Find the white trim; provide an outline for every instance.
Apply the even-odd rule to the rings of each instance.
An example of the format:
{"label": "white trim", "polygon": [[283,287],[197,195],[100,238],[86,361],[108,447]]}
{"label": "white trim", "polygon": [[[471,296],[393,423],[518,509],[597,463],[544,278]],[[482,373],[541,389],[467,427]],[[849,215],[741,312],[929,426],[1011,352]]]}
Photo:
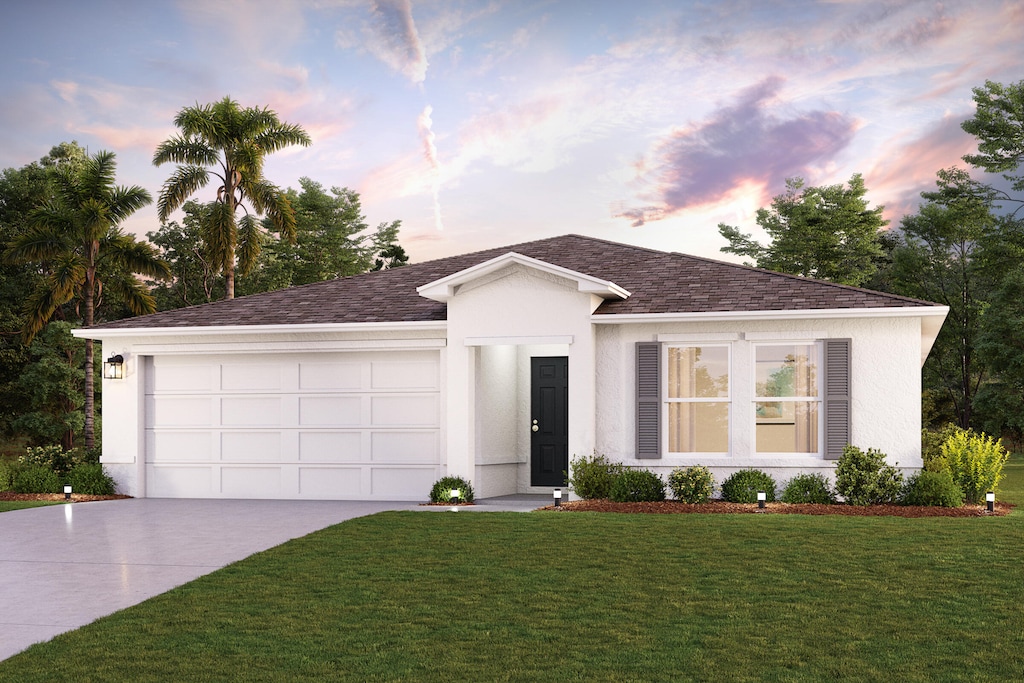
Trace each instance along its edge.
{"label": "white trim", "polygon": [[770,341],[792,341],[796,342],[811,341],[816,341],[829,337],[825,332],[813,331],[773,332],[749,332],[745,335],[747,340],[755,342]]}
{"label": "white trim", "polygon": [[132,346],[132,352],[136,355],[164,355],[233,354],[311,352],[325,352],[375,350],[437,350],[446,347],[446,339],[372,339],[366,340],[310,341],[222,342],[171,344],[137,344]]}
{"label": "white trim", "polygon": [[743,333],[694,333],[690,334],[657,334],[656,341],[664,343],[674,343],[681,342],[685,343],[696,342],[720,342],[723,344],[744,339]]}
{"label": "white trim", "polygon": [[[723,340],[718,343],[704,345],[708,347],[724,348],[727,352],[728,395],[724,397],[693,397],[673,398],[669,397],[669,350],[673,348],[692,348],[692,346],[683,342],[677,344],[663,343],[660,349],[662,373],[660,380],[660,406],[663,429],[661,437],[663,445],[662,451],[665,457],[686,456],[700,456],[717,457],[728,456],[733,453],[733,424],[734,414],[733,385],[734,379],[733,344],[727,340]],[[728,412],[727,431],[727,450],[723,452],[719,451],[670,451],[670,404],[698,404],[700,403],[726,403]]]}
{"label": "white trim", "polygon": [[525,336],[503,337],[466,337],[464,340],[464,346],[486,346],[509,345],[513,346],[526,345],[571,345],[574,341],[574,335],[564,335],[562,336]]}
{"label": "white trim", "polygon": [[936,306],[826,309],[773,310],[642,314],[593,314],[590,321],[595,324],[621,324],[728,321],[766,320],[837,319],[893,317],[919,317],[923,318],[944,317],[948,314],[949,308],[945,306]]}
{"label": "white trim", "polygon": [[421,286],[416,290],[419,295],[432,300],[445,303],[454,296],[458,287],[462,285],[512,265],[519,265],[575,281],[580,292],[594,294],[605,299],[627,299],[631,293],[612,282],[591,276],[514,252],[505,254]]}
{"label": "white trim", "polygon": [[189,326],[175,327],[94,328],[78,328],[71,331],[74,337],[100,340],[123,337],[222,336],[232,334],[310,334],[343,333],[371,331],[399,331],[418,330],[447,332],[447,321],[414,321],[409,322],[332,323],[318,324],[228,325]]}
{"label": "white trim", "polygon": [[[824,351],[822,338],[811,340],[782,337],[781,339],[774,339],[749,344],[751,375],[750,380],[753,391],[749,409],[752,415],[753,434],[751,440],[751,456],[781,457],[792,456],[814,457],[824,461],[825,440],[823,375],[821,371],[824,363]],[[757,379],[757,351],[758,347],[786,346],[788,342],[799,345],[813,347],[816,356],[814,366],[817,396],[802,396],[780,397],[758,396],[756,391]],[[757,450],[757,422],[756,407],[758,403],[781,403],[781,402],[804,403],[817,403],[817,451],[813,453],[795,451],[791,453],[769,451],[761,452]]]}

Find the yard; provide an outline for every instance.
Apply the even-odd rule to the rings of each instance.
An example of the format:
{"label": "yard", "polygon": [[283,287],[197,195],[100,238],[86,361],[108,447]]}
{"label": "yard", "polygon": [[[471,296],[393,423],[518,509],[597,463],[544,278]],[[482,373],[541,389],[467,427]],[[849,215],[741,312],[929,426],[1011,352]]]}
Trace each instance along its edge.
{"label": "yard", "polygon": [[[355,520],[280,546],[0,662],[0,680],[34,681],[387,680],[631,680],[642,681],[713,680],[890,680],[913,681],[1012,680],[1024,669],[1024,511],[1006,517],[913,519],[768,515],[622,515],[583,513],[451,513],[393,512]],[[1000,498],[1024,503],[1024,459],[1012,459]]]}

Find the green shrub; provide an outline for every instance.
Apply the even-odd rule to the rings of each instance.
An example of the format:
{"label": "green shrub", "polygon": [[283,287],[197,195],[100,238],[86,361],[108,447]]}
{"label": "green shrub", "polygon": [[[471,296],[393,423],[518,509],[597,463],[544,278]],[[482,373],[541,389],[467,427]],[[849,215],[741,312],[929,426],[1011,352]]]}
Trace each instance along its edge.
{"label": "green shrub", "polygon": [[831,504],[835,502],[835,496],[827,478],[820,474],[814,473],[805,473],[794,476],[786,485],[781,496],[781,501],[787,503]]}
{"label": "green shrub", "polygon": [[74,493],[93,495],[113,495],[116,491],[116,485],[112,478],[107,475],[100,464],[81,463],[72,468],[64,482],[71,485]]}
{"label": "green shrub", "polygon": [[455,476],[446,476],[434,483],[430,493],[430,502],[435,503],[446,503],[451,501],[451,492],[454,488],[459,490],[459,497],[458,502],[465,503],[470,503],[474,502],[474,492],[471,484],[463,478]]}
{"label": "green shrub", "polygon": [[955,423],[948,423],[938,430],[922,429],[922,456],[924,469],[933,472],[940,472],[947,469],[946,462],[941,449],[943,443],[960,429]]}
{"label": "green shrub", "polygon": [[675,499],[687,503],[703,503],[708,501],[713,493],[714,481],[713,475],[707,467],[699,466],[685,468],[676,468],[669,474],[668,485]]}
{"label": "green shrub", "polygon": [[11,490],[17,493],[28,493],[32,494],[45,493],[59,493],[62,489],[60,479],[57,473],[45,466],[29,464],[21,464],[13,469]]}
{"label": "green shrub", "polygon": [[757,502],[757,494],[760,490],[766,493],[766,501],[771,502],[776,501],[776,483],[772,477],[763,471],[755,469],[743,469],[734,473],[724,480],[721,486],[722,499],[729,502],[744,503],[752,503]]}
{"label": "green shrub", "polygon": [[904,505],[923,506],[958,507],[962,505],[964,500],[963,490],[954,482],[948,470],[937,472],[924,470],[911,476],[904,487],[901,501]]}
{"label": "green shrub", "polygon": [[847,445],[837,464],[835,490],[849,505],[865,505],[891,503],[899,499],[903,483],[903,477],[896,468],[886,463],[885,454],[875,449],[869,449],[865,452],[855,446]]}
{"label": "green shrub", "polygon": [[1003,467],[1008,460],[1009,454],[998,439],[969,430],[957,429],[941,446],[942,455],[953,480],[962,490],[968,503],[976,504],[982,501],[987,491],[994,491],[1002,477]]}
{"label": "green shrub", "polygon": [[648,470],[640,470],[626,469],[614,479],[609,496],[611,500],[618,502],[648,502],[665,500],[665,490],[664,483],[658,475]]}
{"label": "green shrub", "polygon": [[62,477],[73,467],[76,454],[76,450],[66,451],[59,445],[44,446],[28,447],[24,455],[19,457],[19,462],[26,464],[44,467],[53,471]]}
{"label": "green shrub", "polygon": [[571,464],[571,475],[568,480],[570,486],[575,495],[582,499],[605,499],[610,497],[612,485],[615,480],[625,469],[621,463],[612,463],[603,455],[595,454],[589,457],[582,456],[573,460]]}
{"label": "green shrub", "polygon": [[0,491],[11,491],[13,469],[16,465],[0,459]]}

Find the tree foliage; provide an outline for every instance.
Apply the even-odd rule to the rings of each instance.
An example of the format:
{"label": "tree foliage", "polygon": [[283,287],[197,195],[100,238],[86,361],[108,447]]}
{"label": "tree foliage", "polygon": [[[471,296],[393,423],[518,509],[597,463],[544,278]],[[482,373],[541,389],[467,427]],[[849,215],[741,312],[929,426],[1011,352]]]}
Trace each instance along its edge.
{"label": "tree foliage", "polygon": [[[157,203],[160,220],[165,221],[194,194],[209,183],[211,174],[220,180],[215,199],[199,226],[208,254],[225,277],[225,297],[234,298],[236,261],[239,272],[244,275],[254,266],[264,243],[259,216],[266,216],[276,231],[290,241],[295,237],[295,214],[287,195],[263,177],[263,166],[266,155],[292,145],[308,146],[311,142],[309,135],[299,126],[280,121],[276,113],[266,108],[243,108],[228,96],[215,103],[182,108],[173,121],[181,133],[160,143],[152,160],[157,167],[167,162],[179,164],[177,169],[164,184]],[[236,218],[240,208],[243,217]]]}
{"label": "tree foliage", "polygon": [[888,222],[882,218],[883,207],[870,208],[865,197],[867,191],[861,176],[855,173],[847,185],[806,186],[800,177],[786,180],[786,193],[775,196],[770,207],[757,210],[756,222],[768,235],[770,243],[763,245],[733,226],[719,224],[719,232],[730,244],[721,251],[751,258],[757,267],[851,285],[862,285],[870,279],[877,269],[876,261],[883,255],[879,233]]}

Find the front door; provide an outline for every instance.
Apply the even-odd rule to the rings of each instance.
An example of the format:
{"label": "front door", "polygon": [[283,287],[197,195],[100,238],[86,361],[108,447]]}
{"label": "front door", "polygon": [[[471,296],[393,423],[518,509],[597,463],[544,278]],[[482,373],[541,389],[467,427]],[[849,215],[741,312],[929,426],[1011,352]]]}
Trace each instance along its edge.
{"label": "front door", "polygon": [[565,474],[569,467],[568,450],[568,357],[533,357],[531,364],[531,486],[547,486],[560,487],[566,485]]}

